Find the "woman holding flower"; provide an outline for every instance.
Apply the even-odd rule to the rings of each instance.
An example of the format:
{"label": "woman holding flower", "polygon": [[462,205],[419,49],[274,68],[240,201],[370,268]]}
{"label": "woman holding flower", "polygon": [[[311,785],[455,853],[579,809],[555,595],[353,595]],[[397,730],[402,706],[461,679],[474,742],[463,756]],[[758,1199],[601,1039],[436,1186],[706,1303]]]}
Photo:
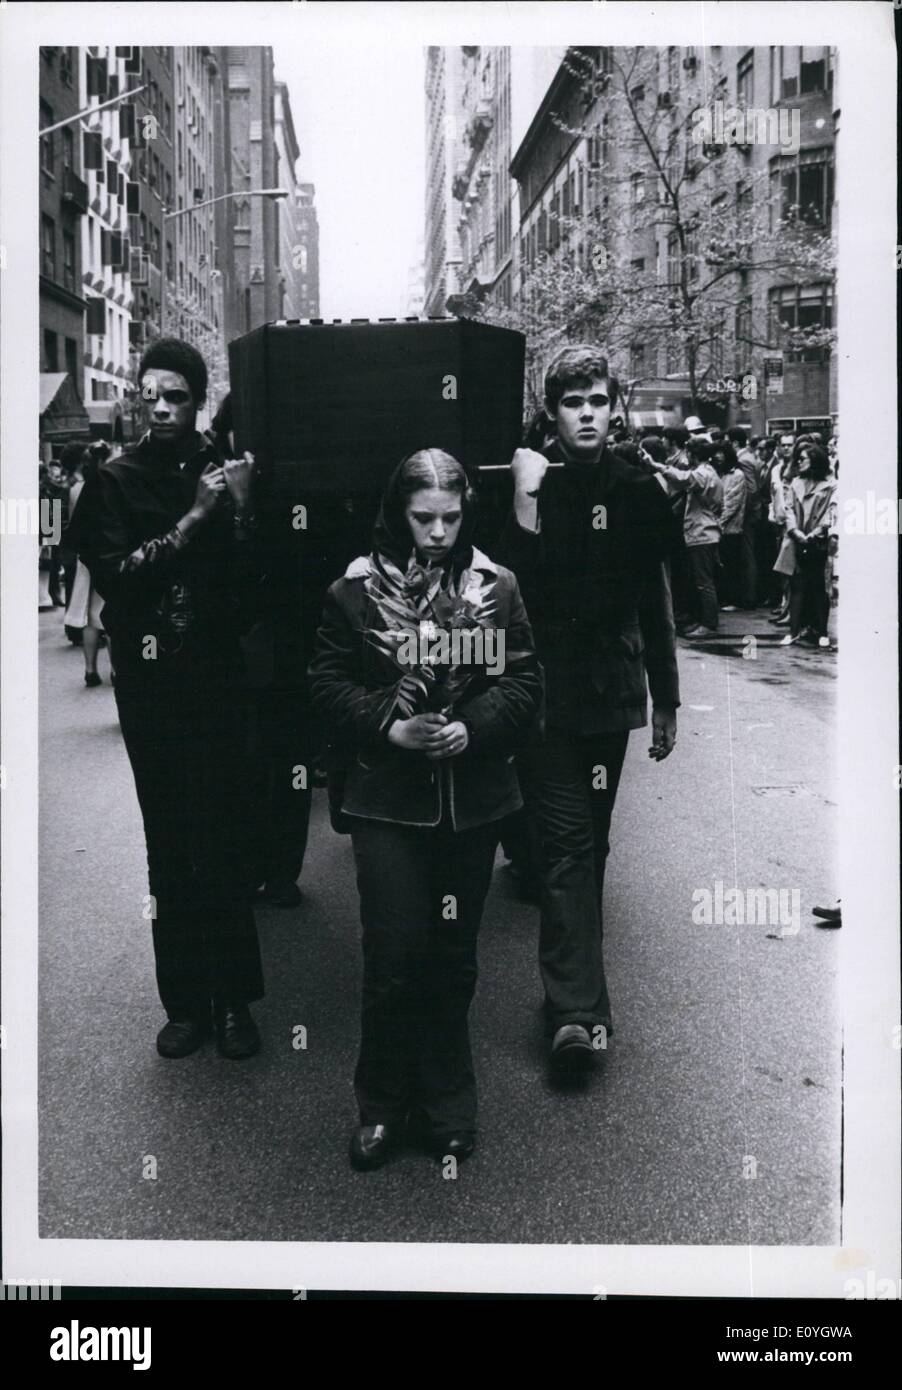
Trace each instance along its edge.
{"label": "woman holding flower", "polygon": [[[328,592],[310,675],[311,699],[344,766],[340,790],[334,777],[330,791],[336,829],[350,829],[360,892],[364,964],[361,1049],[354,1079],[361,1120],[351,1139],[351,1162],[360,1169],[380,1166],[412,1128],[437,1157],[467,1158],[475,1142],[476,1088],[466,1020],[477,977],[476,940],[502,819],[522,805],[512,757],[538,723],[544,683],[515,576],[472,547],[475,501],[462,465],[438,449],[424,449],[403,460],[389,481],[374,532],[372,553],[355,561]],[[467,643],[431,640],[456,628],[469,629]],[[493,660],[471,659],[491,649]]]}

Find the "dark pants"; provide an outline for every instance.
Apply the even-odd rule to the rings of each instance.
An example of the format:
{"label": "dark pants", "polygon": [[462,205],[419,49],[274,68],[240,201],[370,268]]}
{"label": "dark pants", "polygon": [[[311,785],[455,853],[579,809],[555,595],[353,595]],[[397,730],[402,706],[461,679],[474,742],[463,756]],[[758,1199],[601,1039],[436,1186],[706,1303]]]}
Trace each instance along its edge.
{"label": "dark pants", "polygon": [[301,874],[307,844],[314,772],[310,738],[311,716],[302,692],[269,687],[250,691],[247,698],[248,761],[250,776],[250,824],[248,830],[249,875],[252,887],[277,879],[296,881]]}
{"label": "dark pants", "polygon": [[738,591],[738,602],[741,607],[751,609],[757,606],[758,598],[758,579],[756,547],[758,520],[746,521],[742,534],[742,542],[740,566],[740,581]]}
{"label": "dark pants", "polygon": [[785,528],[783,524],[767,521],[765,525],[764,540],[764,566],[767,578],[766,601],[773,606],[782,605],[785,598],[786,577],[773,571],[773,567],[776,562],[782,544]]}
{"label": "dark pants", "polygon": [[[360,896],[364,962],[361,1043],[354,1081],[362,1125],[400,1123],[410,1110],[418,1112],[433,1135],[474,1131],[478,1099],[466,1018],[477,980],[477,936],[485,898],[490,884],[498,835],[498,822],[457,833],[445,821],[437,828],[422,828],[354,818],[351,834]],[[443,915],[450,911],[449,894],[456,900],[456,917]]]}
{"label": "dark pants", "polygon": [[694,600],[692,580],[689,564],[689,551],[681,535],[674,545],[671,558],[671,581],[673,608],[675,621],[679,627],[688,626],[694,619]]}
{"label": "dark pants", "polygon": [[717,592],[721,602],[739,607],[751,607],[753,603],[747,602],[746,553],[746,539],[743,533],[723,535],[719,544],[719,554],[721,567],[717,575]]}
{"label": "dark pants", "polygon": [[718,546],[715,542],[708,544],[688,545],[686,549],[692,592],[692,600],[694,616],[699,623],[715,631],[718,626],[718,603],[715,582],[715,575],[718,563]]}
{"label": "dark pants", "polygon": [[805,628],[811,628],[817,637],[826,636],[829,618],[830,600],[825,585],[826,552],[806,553],[806,548],[796,547],[796,570],[790,581],[790,631],[793,636],[799,636]]}
{"label": "dark pants", "polygon": [[125,669],[117,662],[116,703],[144,822],[150,891],[155,901],[153,936],[158,988],[166,1015],[175,1019],[208,1014],[213,997],[240,1004],[262,998],[264,990],[256,926],[242,866],[241,826],[243,821],[241,801],[246,781],[241,755],[242,724],[240,707],[228,682],[206,681],[173,656],[146,662],[146,670]]}
{"label": "dark pants", "polygon": [[535,824],[540,850],[540,868],[542,883],[539,958],[545,993],[546,1028],[550,1035],[566,1023],[581,1023],[590,1030],[599,1023],[613,1033],[602,951],[603,927],[602,900],[611,819],[629,735],[622,732],[580,737],[550,728],[544,742],[518,755],[518,771],[529,814]]}

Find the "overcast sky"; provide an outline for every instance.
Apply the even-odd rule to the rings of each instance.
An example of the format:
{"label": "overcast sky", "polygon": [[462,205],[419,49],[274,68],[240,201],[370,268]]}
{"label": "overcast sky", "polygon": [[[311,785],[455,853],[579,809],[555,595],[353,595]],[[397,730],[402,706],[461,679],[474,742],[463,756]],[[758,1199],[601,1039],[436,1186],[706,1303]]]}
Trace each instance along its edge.
{"label": "overcast sky", "polygon": [[320,269],[321,315],[326,318],[397,316],[401,310],[410,264],[416,257],[424,219],[424,55],[422,47],[402,46],[388,34],[385,47],[353,45],[346,30],[340,46],[303,45],[282,41],[274,45],[275,73],[288,87],[300,151],[299,172],[315,183],[320,232]]}

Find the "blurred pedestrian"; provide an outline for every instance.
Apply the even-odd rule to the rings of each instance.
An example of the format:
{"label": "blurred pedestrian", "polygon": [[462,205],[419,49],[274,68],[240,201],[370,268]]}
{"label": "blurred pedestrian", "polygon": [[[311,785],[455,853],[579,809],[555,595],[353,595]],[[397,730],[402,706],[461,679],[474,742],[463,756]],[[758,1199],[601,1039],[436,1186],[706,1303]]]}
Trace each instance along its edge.
{"label": "blurred pedestrian", "polygon": [[[77,632],[81,638],[77,644],[83,648],[84,662],[84,682],[86,687],[95,688],[103,683],[97,668],[98,656],[103,636],[102,618],[103,599],[94,586],[87,566],[76,556],[76,568],[69,601],[64,618],[65,631]],[[66,535],[71,536],[74,532],[74,521],[77,503],[88,480],[96,476],[98,468],[97,459],[89,455],[79,466],[69,493],[69,522]],[[116,679],[111,654],[110,659],[111,684]]]}

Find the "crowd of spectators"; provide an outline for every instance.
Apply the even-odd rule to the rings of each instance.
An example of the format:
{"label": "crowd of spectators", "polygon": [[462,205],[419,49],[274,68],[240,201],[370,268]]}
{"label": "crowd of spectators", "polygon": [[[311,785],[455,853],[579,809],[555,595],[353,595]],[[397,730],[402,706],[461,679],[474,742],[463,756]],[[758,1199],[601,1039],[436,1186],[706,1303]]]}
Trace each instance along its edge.
{"label": "crowd of spectators", "polygon": [[832,647],[827,624],[836,593],[838,440],[835,434],[826,442],[820,433],[753,436],[738,426],[725,432],[691,415],[682,427],[669,427],[637,437],[623,426],[614,432],[611,446],[633,465],[655,473],[671,500],[674,523],[672,574],[675,616],[679,633],[688,638],[709,638],[719,630],[721,613],[770,608],[770,622],[787,630],[780,645],[807,644],[824,650]]}

